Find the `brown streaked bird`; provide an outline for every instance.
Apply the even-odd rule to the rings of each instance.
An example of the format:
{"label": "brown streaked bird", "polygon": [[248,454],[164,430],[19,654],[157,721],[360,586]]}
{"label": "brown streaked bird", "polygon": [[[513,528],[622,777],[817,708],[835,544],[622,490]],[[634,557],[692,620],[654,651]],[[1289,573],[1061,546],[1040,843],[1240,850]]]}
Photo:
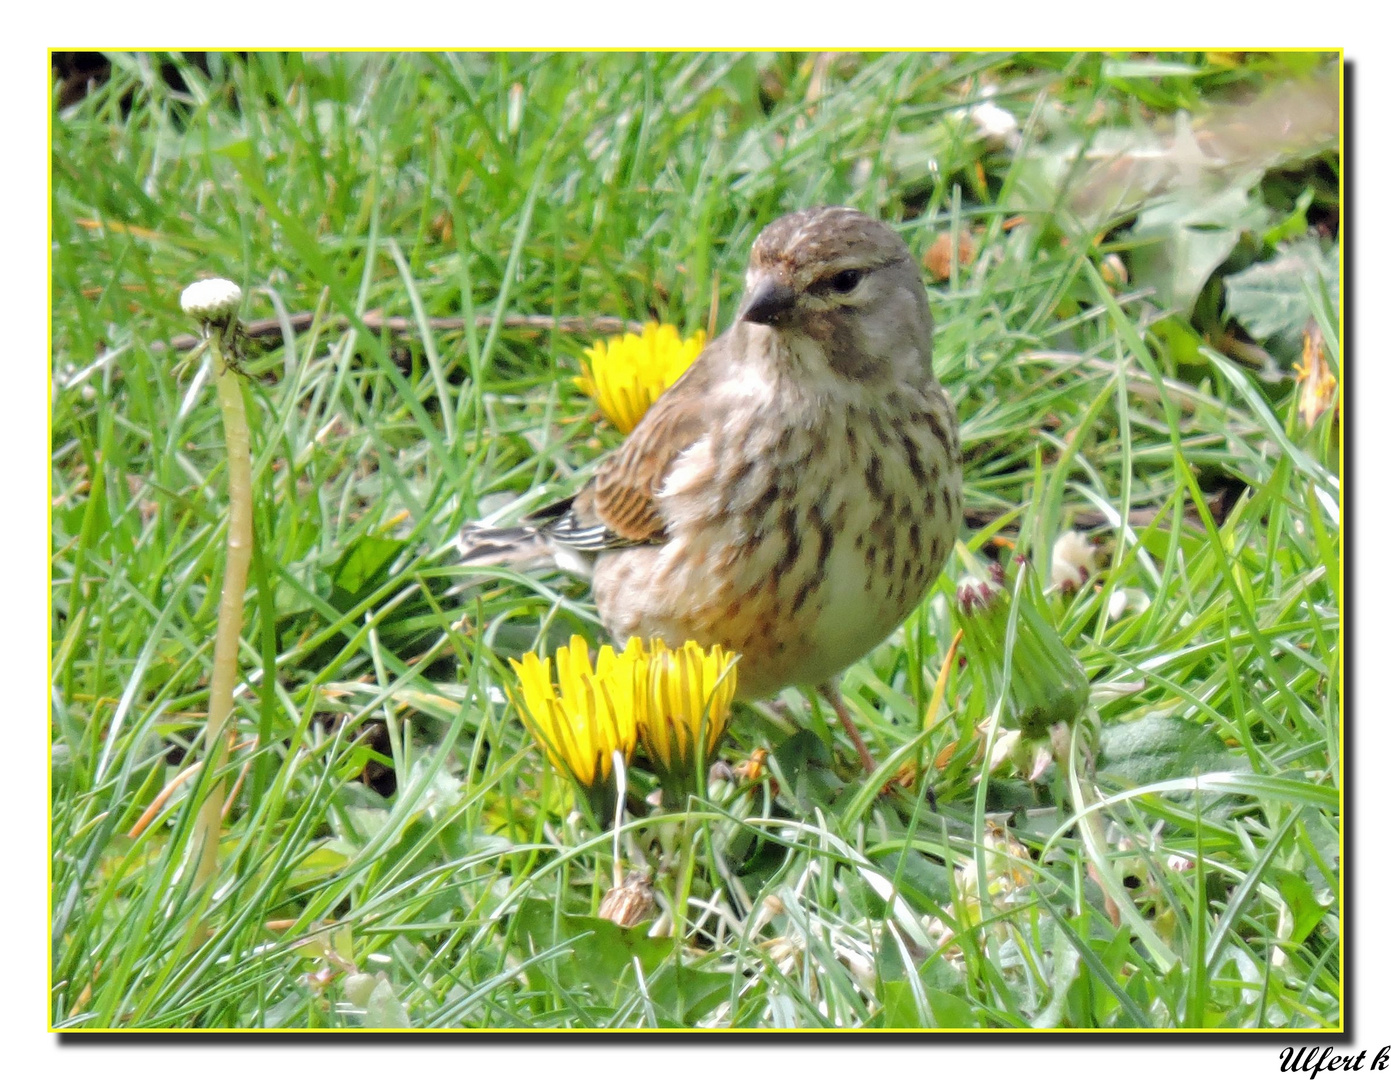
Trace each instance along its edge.
{"label": "brown streaked bird", "polygon": [[904,242],[886,224],[846,207],[819,207],[789,214],[766,226],[753,244],[738,318],[660,398],[578,494],[532,515],[519,529],[466,527],[459,541],[465,563],[534,562],[539,552],[567,569],[589,569],[597,611],[608,633],[619,643],[631,636],[725,646],[739,654],[738,697],[760,699],[790,685],[818,686],[832,704],[868,771],[874,763],[837,690],[840,673],[892,633],[921,600],[943,566],[961,525],[961,457],[955,411],[932,371],[932,320],[919,269]]}

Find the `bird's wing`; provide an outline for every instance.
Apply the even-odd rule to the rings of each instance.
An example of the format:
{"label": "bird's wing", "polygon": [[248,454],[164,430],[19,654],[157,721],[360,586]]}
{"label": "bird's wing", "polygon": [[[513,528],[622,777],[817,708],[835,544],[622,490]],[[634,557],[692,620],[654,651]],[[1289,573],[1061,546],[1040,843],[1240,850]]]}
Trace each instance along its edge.
{"label": "bird's wing", "polygon": [[564,547],[583,552],[596,552],[624,546],[631,546],[631,542],[614,533],[595,516],[590,505],[591,484],[576,494],[541,508],[525,517],[524,524],[530,532],[540,535]]}
{"label": "bird's wing", "polygon": [[703,354],[652,406],[622,445],[601,464],[595,476],[572,500],[538,512],[534,519],[550,518],[543,528],[552,539],[563,545],[588,551],[665,542],[665,525],[656,497],[677,457],[707,433],[709,422],[706,397],[712,365]]}

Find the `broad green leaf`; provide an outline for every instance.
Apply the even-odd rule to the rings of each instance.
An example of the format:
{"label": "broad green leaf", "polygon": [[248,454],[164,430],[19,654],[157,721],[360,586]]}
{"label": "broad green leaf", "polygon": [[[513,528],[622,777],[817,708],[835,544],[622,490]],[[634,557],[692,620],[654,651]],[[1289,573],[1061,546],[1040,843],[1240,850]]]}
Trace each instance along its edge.
{"label": "broad green leaf", "polygon": [[[654,1007],[658,1022],[664,1026],[693,1026],[730,995],[729,975],[703,969],[696,959],[679,952],[673,938],[647,936],[648,924],[626,929],[602,918],[557,913],[551,903],[533,899],[523,902],[516,915],[523,936],[535,953],[557,946],[569,945],[569,956],[552,964],[534,966],[529,972],[545,981],[555,978],[562,982],[558,989],[571,995],[587,988],[596,1005],[613,1005],[618,998],[642,992]],[[639,988],[638,968],[646,989]]]}
{"label": "broad green leaf", "polygon": [[1176,364],[1198,364],[1202,362],[1200,348],[1203,340],[1195,333],[1187,320],[1173,315],[1155,323],[1150,329],[1151,334],[1162,343]]}
{"label": "broad green leaf", "polygon": [[362,592],[374,578],[383,573],[390,563],[406,546],[404,541],[369,534],[361,537],[349,545],[331,571],[331,578],[335,589],[352,596]]}
{"label": "broad green leaf", "polygon": [[1288,936],[1288,940],[1295,944],[1301,944],[1322,918],[1331,905],[1319,902],[1313,890],[1303,876],[1287,870],[1276,869],[1271,872],[1282,897],[1289,906],[1294,918],[1294,925]]}
{"label": "broad green leaf", "polygon": [[1160,713],[1151,713],[1137,721],[1108,727],[1102,730],[1098,770],[1138,785],[1204,773],[1240,768],[1240,760],[1214,732],[1197,724]]}
{"label": "broad green leaf", "polygon": [[364,1026],[375,1029],[392,1028],[409,1028],[411,1025],[408,1013],[397,997],[389,981],[381,979],[373,989],[368,1000],[363,1020]]}
{"label": "broad green leaf", "polygon": [[980,1026],[979,1020],[969,1003],[953,993],[928,986],[922,987],[931,1016],[922,1014],[908,981],[896,981],[884,985],[882,1027],[887,1028],[976,1028]]}
{"label": "broad green leaf", "polygon": [[1212,193],[1197,187],[1180,187],[1166,198],[1150,203],[1139,214],[1130,234],[1136,246],[1130,255],[1135,286],[1154,288],[1157,303],[1189,315],[1200,292],[1214,271],[1229,257],[1244,232],[1262,233],[1271,213],[1241,184],[1232,184]]}
{"label": "broad green leaf", "polygon": [[1339,297],[1338,249],[1335,245],[1324,252],[1313,239],[1301,239],[1281,249],[1273,259],[1253,265],[1242,272],[1226,277],[1226,310],[1254,337],[1260,340],[1300,332],[1313,313],[1310,297],[1319,293],[1321,286],[1326,286],[1335,306]]}

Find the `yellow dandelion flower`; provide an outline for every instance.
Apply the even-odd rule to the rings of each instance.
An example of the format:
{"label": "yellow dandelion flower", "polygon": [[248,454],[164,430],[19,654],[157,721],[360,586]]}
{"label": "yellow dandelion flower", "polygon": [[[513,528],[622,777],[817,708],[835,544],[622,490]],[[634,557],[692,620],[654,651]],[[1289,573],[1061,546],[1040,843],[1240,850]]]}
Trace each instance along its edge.
{"label": "yellow dandelion flower", "polygon": [[[698,787],[701,770],[712,757],[728,726],[736,687],[736,672],[733,654],[718,645],[707,651],[692,641],[677,649],[669,649],[661,639],[653,639],[647,669],[645,700],[639,709],[638,738],[663,784],[664,803],[677,808],[684,803],[686,794]],[[638,639],[630,639],[624,654],[642,649]]]}
{"label": "yellow dandelion flower", "polygon": [[674,325],[652,323],[645,324],[641,335],[630,333],[599,342],[585,351],[585,358],[580,361],[582,374],[574,380],[576,385],[597,403],[605,417],[623,434],[629,433],[659,396],[689,367],[705,346],[705,334],[699,330],[692,338],[682,339]]}
{"label": "yellow dandelion flower", "polygon": [[607,820],[613,809],[616,793],[611,780],[613,751],[618,750],[626,761],[635,749],[639,666],[643,658],[626,651],[617,655],[609,645],[600,649],[596,666],[591,664],[588,643],[577,635],[556,651],[555,663],[558,685],[552,681],[552,663],[528,652],[520,661],[509,661],[520,682],[522,719],[554,766],[574,780],[600,820]]}

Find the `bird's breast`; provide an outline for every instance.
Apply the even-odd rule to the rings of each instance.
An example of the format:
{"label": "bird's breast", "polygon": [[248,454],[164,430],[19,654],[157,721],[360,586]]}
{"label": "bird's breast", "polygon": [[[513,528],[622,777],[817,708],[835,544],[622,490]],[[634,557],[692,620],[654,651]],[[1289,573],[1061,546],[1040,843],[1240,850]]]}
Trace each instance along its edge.
{"label": "bird's breast", "polygon": [[740,653],[740,697],[763,697],[789,684],[817,684],[838,673],[888,636],[917,604],[946,559],[960,522],[960,472],[954,418],[945,399],[903,390],[876,411],[852,407],[751,421],[734,409],[676,461],[659,495],[669,541],[659,547],[605,553],[595,571],[595,593],[601,616],[615,638],[663,636],[671,645],[687,640],[721,644]]}

